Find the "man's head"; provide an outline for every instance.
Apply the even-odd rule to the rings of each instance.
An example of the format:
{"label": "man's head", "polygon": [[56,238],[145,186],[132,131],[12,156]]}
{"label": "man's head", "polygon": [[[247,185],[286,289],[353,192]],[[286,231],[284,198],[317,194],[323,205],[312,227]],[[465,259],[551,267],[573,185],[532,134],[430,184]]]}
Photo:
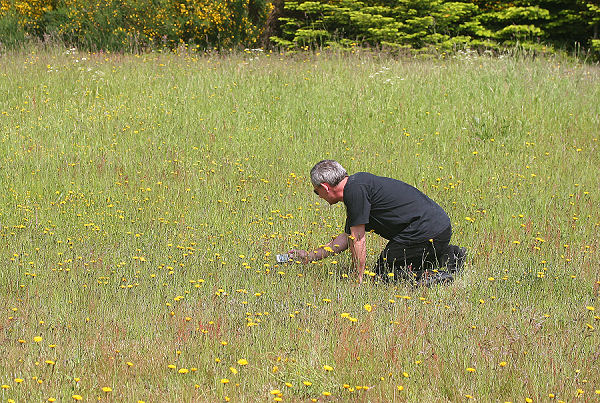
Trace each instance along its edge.
{"label": "man's head", "polygon": [[343,185],[345,184],[345,180],[348,176],[346,170],[337,161],[331,160],[322,160],[315,165],[310,171],[311,181],[313,185],[315,194],[327,201],[330,204],[334,204],[343,199]]}

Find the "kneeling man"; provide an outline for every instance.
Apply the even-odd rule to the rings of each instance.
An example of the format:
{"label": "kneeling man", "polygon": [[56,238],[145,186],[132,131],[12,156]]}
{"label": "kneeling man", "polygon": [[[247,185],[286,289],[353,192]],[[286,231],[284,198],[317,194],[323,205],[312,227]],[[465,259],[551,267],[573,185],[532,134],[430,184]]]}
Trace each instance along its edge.
{"label": "kneeling man", "polygon": [[[395,179],[377,176],[366,172],[359,172],[349,176],[344,168],[335,160],[322,160],[313,167],[310,174],[315,193],[331,205],[343,201],[347,214],[344,233],[340,234],[327,244],[311,252],[303,250],[290,250],[293,257],[305,263],[322,259],[332,254],[338,253],[350,248],[354,267],[358,269],[358,281],[362,283],[366,261],[366,251],[365,232],[373,231],[389,241],[379,257],[373,271],[386,281],[396,278],[407,279],[421,285],[432,285],[438,283],[448,283],[453,281],[453,275],[461,270],[466,256],[466,249],[450,244],[452,232],[450,219],[446,213],[439,205],[413,186]],[[445,266],[447,271],[437,270]]]}

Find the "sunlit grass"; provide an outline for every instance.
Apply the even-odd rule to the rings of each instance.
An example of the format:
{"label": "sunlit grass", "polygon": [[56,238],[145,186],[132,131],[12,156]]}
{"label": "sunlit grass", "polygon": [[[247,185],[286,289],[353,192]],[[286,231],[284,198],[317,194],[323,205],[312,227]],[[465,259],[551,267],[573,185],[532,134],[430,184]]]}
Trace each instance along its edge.
{"label": "sunlit grass", "polygon": [[[0,65],[0,184],[1,300],[0,331],[0,397],[6,401],[84,400],[145,401],[304,401],[308,400],[423,401],[500,401],[596,399],[600,389],[597,292],[600,224],[599,174],[600,74],[598,69],[561,60],[494,59],[467,55],[446,60],[397,60],[375,55],[280,55],[249,52],[231,56],[90,54],[37,49],[1,56]],[[274,255],[293,247],[313,248],[343,230],[344,206],[328,207],[314,196],[307,173],[314,163],[324,158],[338,159],[350,172],[366,171],[402,179],[420,188],[450,212],[457,244],[470,248],[466,271],[450,286],[416,290],[406,285],[356,284],[347,254],[306,266],[276,265]],[[369,261],[373,263],[384,243],[376,236],[368,237]]]}

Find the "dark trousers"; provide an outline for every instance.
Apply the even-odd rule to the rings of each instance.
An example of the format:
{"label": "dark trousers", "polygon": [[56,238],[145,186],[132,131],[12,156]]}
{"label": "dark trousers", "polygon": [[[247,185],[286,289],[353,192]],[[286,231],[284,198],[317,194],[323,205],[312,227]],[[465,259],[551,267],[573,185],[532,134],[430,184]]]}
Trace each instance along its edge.
{"label": "dark trousers", "polygon": [[389,241],[385,248],[381,253],[375,267],[374,271],[385,281],[396,279],[402,279],[419,281],[424,272],[438,269],[445,266],[450,272],[456,265],[456,255],[459,248],[449,243],[452,233],[451,226],[430,240],[414,244],[406,244],[397,242],[393,240]]}

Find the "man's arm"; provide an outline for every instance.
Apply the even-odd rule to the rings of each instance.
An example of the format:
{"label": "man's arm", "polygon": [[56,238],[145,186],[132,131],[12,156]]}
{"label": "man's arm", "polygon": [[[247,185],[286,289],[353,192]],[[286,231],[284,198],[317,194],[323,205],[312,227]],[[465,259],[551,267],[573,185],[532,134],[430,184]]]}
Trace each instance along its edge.
{"label": "man's arm", "polygon": [[342,233],[338,235],[331,241],[329,243],[310,252],[302,250],[294,250],[288,251],[291,253],[299,260],[304,263],[308,263],[312,261],[317,261],[325,258],[331,255],[340,253],[348,248],[348,234]]}
{"label": "man's arm", "polygon": [[358,272],[358,277],[359,283],[362,283],[365,269],[366,261],[366,248],[365,225],[363,224],[361,225],[353,226],[350,228],[351,232],[350,239],[350,248],[352,256],[354,267],[356,267]]}

